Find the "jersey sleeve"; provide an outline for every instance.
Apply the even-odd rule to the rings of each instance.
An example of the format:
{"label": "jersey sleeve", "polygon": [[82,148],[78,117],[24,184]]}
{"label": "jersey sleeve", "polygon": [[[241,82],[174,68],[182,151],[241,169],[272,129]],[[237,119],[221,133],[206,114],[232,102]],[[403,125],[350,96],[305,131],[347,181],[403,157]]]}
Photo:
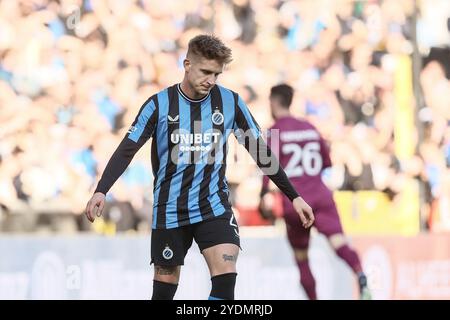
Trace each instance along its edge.
{"label": "jersey sleeve", "polygon": [[271,179],[278,188],[292,201],[299,196],[297,192],[290,182],[286,174],[282,168],[277,158],[272,152],[270,148],[263,139],[261,130],[248,108],[241,98],[235,95],[235,135],[240,144],[243,144],[265,176]]}
{"label": "jersey sleeve", "polygon": [[234,133],[239,143],[243,145],[245,144],[245,136],[250,135],[257,139],[261,137],[262,133],[260,127],[254,118],[249,109],[241,97],[235,94],[235,114],[234,129]]}
{"label": "jersey sleeve", "polygon": [[[269,178],[267,175],[263,175],[261,191],[260,192],[260,196],[262,197],[267,193],[269,192]],[[269,134],[271,129],[273,128],[269,128],[266,135],[266,141],[268,146],[271,146],[271,135]]]}
{"label": "jersey sleeve", "polygon": [[[256,139],[256,141],[252,143],[252,136],[249,140],[250,144],[246,143],[245,146],[248,151],[254,159],[258,166],[264,173],[263,182],[263,189],[264,187],[264,179],[266,180],[266,189],[268,185],[268,179],[271,179],[278,188],[292,201],[299,196],[297,192],[289,180],[285,172],[281,166],[277,158],[261,136]],[[262,192],[267,192],[267,188],[266,190],[262,190]],[[256,144],[256,147],[252,146]]]}
{"label": "jersey sleeve", "polygon": [[123,139],[113,154],[108,163],[96,188],[95,192],[100,192],[106,195],[109,190],[126,169],[136,153],[154,133],[157,124],[158,112],[155,102],[155,98],[151,97],[142,105],[137,116]]}

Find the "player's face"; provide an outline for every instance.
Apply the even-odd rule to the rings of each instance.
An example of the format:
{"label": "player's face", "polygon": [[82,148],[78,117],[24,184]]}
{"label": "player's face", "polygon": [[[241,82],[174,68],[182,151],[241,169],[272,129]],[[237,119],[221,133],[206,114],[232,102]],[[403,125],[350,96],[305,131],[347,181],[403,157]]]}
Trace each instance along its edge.
{"label": "player's face", "polygon": [[187,79],[191,87],[194,91],[197,96],[192,98],[201,97],[207,95],[216,83],[218,77],[223,71],[223,65],[215,60],[211,60],[201,57],[196,57],[191,59],[186,59],[184,63]]}

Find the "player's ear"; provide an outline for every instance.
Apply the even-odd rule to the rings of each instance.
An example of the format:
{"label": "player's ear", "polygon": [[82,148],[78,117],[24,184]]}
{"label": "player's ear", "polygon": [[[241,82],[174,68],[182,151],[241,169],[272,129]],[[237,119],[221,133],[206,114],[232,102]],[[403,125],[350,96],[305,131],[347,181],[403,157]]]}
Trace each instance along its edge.
{"label": "player's ear", "polygon": [[183,65],[184,67],[186,72],[189,72],[191,67],[191,62],[187,57],[185,60],[184,58]]}

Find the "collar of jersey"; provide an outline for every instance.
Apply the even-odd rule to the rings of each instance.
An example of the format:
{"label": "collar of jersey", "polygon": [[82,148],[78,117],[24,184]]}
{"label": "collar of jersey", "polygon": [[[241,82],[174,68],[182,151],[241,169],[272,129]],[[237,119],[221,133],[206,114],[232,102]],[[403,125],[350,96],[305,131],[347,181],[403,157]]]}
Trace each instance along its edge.
{"label": "collar of jersey", "polygon": [[190,102],[196,103],[200,103],[204,101],[210,96],[210,92],[204,97],[200,99],[192,99],[186,96],[183,92],[181,88],[180,84],[177,84],[177,89],[181,96],[185,99]]}

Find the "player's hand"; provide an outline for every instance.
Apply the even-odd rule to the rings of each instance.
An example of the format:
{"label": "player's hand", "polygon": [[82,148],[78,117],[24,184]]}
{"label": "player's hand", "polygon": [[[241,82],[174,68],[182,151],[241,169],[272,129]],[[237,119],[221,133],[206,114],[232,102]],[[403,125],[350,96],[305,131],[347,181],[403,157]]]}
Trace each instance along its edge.
{"label": "player's hand", "polygon": [[86,205],[86,210],[85,215],[86,213],[87,218],[90,222],[94,222],[96,216],[99,217],[103,214],[102,213],[105,203],[105,196],[102,192],[97,192],[93,194],[93,195]]}
{"label": "player's hand", "polygon": [[273,208],[274,201],[273,196],[271,193],[266,193],[260,200],[260,202],[258,208],[260,214],[263,219],[268,220],[274,220],[275,218],[272,208]]}
{"label": "player's hand", "polygon": [[293,200],[293,205],[301,220],[304,228],[308,228],[311,227],[315,220],[313,212],[311,207],[299,196]]}

